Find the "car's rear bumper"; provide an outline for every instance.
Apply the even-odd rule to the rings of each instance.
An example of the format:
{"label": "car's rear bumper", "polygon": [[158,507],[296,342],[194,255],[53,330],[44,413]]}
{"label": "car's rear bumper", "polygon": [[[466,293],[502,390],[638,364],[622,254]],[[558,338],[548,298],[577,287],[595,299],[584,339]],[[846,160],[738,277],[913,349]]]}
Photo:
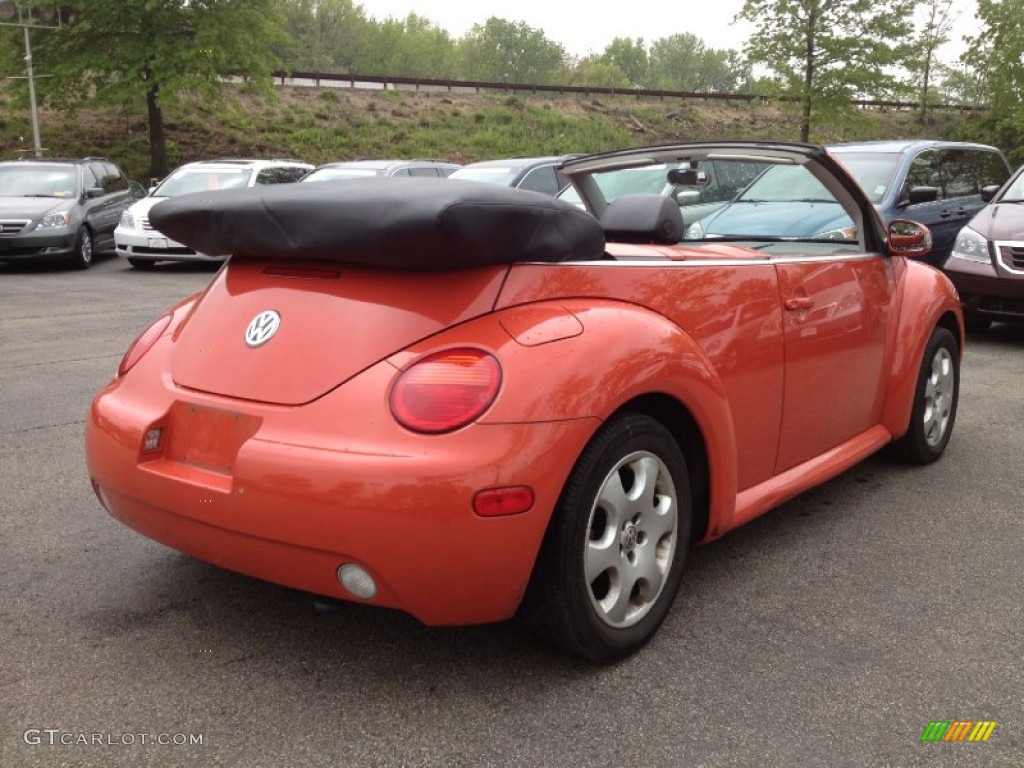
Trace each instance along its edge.
{"label": "car's rear bumper", "polygon": [[[447,436],[416,436],[371,414],[371,424],[358,425],[360,414],[347,409],[349,397],[335,393],[298,409],[239,403],[183,392],[163,401],[124,379],[114,382],[95,399],[85,433],[89,471],[104,506],[116,518],[150,538],[210,563],[286,586],[343,599],[355,599],[338,584],[337,571],[345,563],[360,565],[374,577],[378,595],[367,603],[404,610],[431,626],[497,622],[513,616],[523,595],[550,516],[578,450],[596,426],[591,420],[469,427]],[[473,495],[483,489],[522,485],[532,487],[536,500],[529,512],[501,517],[479,517],[473,510]],[[143,434],[155,424],[166,428],[162,450],[149,454],[141,452]],[[356,378],[373,378],[372,392],[387,378],[386,363]],[[374,433],[380,436],[372,445],[363,439]],[[353,403],[366,397],[356,391]]]}
{"label": "car's rear bumper", "polygon": [[983,263],[960,258],[950,258],[944,265],[943,270],[956,287],[966,313],[997,319],[1024,321],[1024,274],[1015,274],[987,263]]}

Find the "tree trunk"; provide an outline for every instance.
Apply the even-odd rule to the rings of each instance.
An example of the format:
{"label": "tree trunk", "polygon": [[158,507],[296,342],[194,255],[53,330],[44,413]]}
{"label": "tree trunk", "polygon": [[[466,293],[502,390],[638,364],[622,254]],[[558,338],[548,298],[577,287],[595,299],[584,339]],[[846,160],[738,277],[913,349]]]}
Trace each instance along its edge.
{"label": "tree trunk", "polygon": [[805,58],[804,84],[802,96],[802,110],[800,132],[800,140],[805,143],[809,142],[812,107],[812,89],[814,84],[815,66],[815,38],[817,15],[817,8],[815,3],[811,3],[807,23],[806,49]]}
{"label": "tree trunk", "polygon": [[923,127],[927,120],[927,112],[928,92],[933,49],[929,47],[926,53],[923,72],[923,77],[919,122]]}
{"label": "tree trunk", "polygon": [[167,154],[166,139],[163,114],[158,102],[159,84],[153,84],[147,92],[146,96],[148,115],[148,119],[150,154],[150,178],[162,179],[170,170]]}

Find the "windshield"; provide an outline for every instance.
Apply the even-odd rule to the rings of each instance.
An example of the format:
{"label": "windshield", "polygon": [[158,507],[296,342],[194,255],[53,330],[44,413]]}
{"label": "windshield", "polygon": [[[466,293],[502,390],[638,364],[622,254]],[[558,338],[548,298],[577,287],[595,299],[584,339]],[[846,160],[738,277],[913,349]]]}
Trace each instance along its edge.
{"label": "windshield", "polygon": [[834,153],[835,158],[847,169],[867,195],[872,203],[878,204],[885,195],[893,182],[900,159],[900,155],[888,153],[884,154],[876,153],[843,153]]}
{"label": "windshield", "polygon": [[769,168],[739,195],[738,201],[751,203],[768,202],[834,202],[834,198],[820,182],[802,166],[792,165],[777,165]]}
{"label": "windshield", "polygon": [[171,197],[188,193],[246,187],[252,174],[252,170],[244,169],[182,168],[175,172],[156,188],[153,193],[153,197]]}
{"label": "windshield", "polygon": [[314,171],[302,179],[302,182],[319,182],[343,179],[373,177],[384,174],[384,169],[362,168],[348,168],[338,167],[336,168],[325,168]]}
{"label": "windshield", "polygon": [[999,199],[999,201],[1012,202],[1019,202],[1024,201],[1024,173],[1019,172],[1006,189],[1004,193]]}
{"label": "windshield", "polygon": [[73,166],[53,165],[26,166],[0,167],[0,196],[9,197],[41,197],[70,198],[76,195],[76,174]]}
{"label": "windshield", "polygon": [[485,168],[463,168],[455,171],[447,178],[477,181],[501,185],[510,186],[519,173],[518,169],[506,167],[489,167]]}

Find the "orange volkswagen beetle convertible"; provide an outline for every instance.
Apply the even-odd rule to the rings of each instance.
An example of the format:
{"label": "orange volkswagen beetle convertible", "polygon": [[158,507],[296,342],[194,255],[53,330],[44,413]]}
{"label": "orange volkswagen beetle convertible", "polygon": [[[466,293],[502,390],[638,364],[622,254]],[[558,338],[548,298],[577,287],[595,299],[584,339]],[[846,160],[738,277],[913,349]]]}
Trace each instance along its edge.
{"label": "orange volkswagen beetle convertible", "polygon": [[[110,514],[145,535],[210,563],[308,592],[404,610],[430,626],[492,622],[519,615],[541,638],[593,661],[611,661],[635,650],[651,637],[672,606],[691,544],[710,541],[887,446],[906,461],[928,463],[941,457],[954,426],[962,343],[960,301],[944,275],[911,259],[929,251],[931,234],[919,224],[898,221],[885,228],[860,189],[824,149],[804,145],[730,143],[665,145],[580,157],[563,164],[583,207],[542,195],[468,181],[415,178],[256,188],[174,198],[152,209],[158,229],[202,252],[233,255],[208,286],[155,321],[129,348],[114,379],[94,398],[86,436],[88,468],[99,499]],[[771,192],[789,213],[758,216],[756,199],[734,231],[710,235],[693,224],[768,172],[788,179]],[[828,222],[808,234],[808,221]]]}

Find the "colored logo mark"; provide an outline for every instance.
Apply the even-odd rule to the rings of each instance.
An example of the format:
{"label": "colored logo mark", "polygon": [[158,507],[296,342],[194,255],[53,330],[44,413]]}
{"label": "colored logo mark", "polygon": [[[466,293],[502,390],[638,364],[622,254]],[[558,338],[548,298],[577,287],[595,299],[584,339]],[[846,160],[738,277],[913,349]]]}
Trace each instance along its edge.
{"label": "colored logo mark", "polygon": [[995,721],[931,721],[920,738],[920,742],[936,742],[940,741],[953,742],[984,742],[988,740],[997,724]]}

